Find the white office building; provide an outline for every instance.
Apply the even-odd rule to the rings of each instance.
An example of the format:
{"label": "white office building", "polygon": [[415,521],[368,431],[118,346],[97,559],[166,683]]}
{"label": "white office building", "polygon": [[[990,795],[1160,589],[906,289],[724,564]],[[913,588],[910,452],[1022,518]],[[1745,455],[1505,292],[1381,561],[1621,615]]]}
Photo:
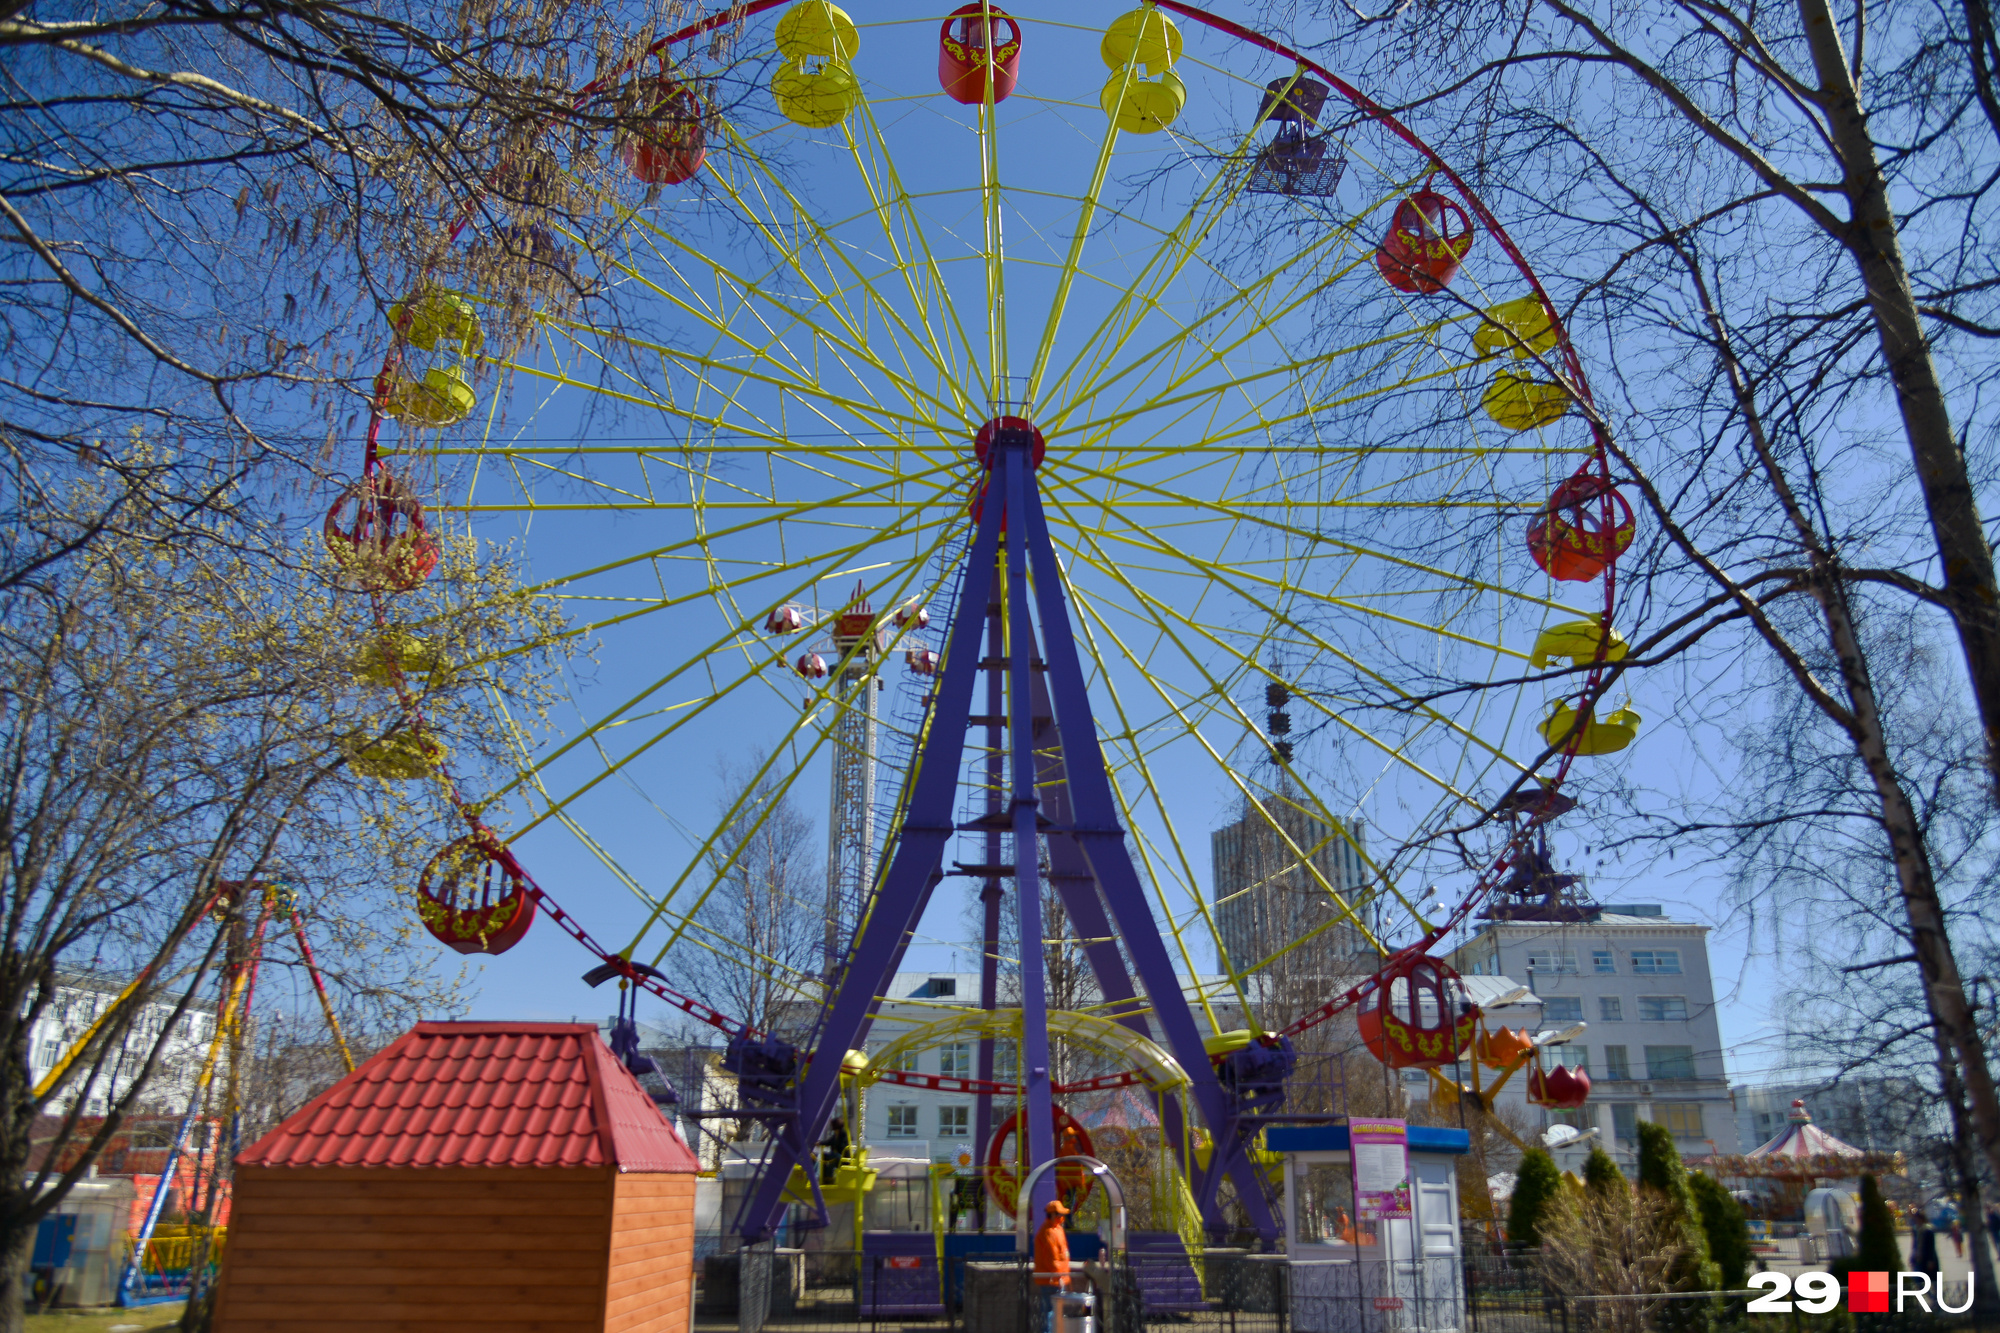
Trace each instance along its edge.
{"label": "white office building", "polygon": [[[128,1030],[120,1048],[104,1061],[99,1075],[85,1087],[86,1068],[77,1069],[50,1109],[67,1111],[81,1094],[86,1115],[102,1115],[124,1095],[170,1022],[158,1067],[140,1102],[141,1109],[154,1114],[184,1114],[214,1034],[215,1004],[207,999],[194,999],[178,1023],[172,1020],[179,996],[165,994],[147,1004]],[[39,1084],[115,1002],[128,982],[77,975],[59,977],[56,997],[35,1020],[30,1040],[30,1075]],[[218,1075],[225,1068],[226,1050],[218,1058]]]}
{"label": "white office building", "polygon": [[1668,1127],[1684,1157],[1742,1150],[1724,1063],[1706,946],[1707,927],[1670,920],[1654,905],[1546,908],[1530,905],[1505,907],[1452,955],[1453,965],[1470,977],[1504,977],[1529,987],[1540,1004],[1539,1022],[1543,1031],[1587,1024],[1580,1038],[1545,1051],[1545,1061],[1587,1070],[1593,1085],[1589,1102],[1577,1111],[1560,1112],[1526,1105],[1526,1079],[1515,1078],[1501,1097],[1548,1124],[1563,1123],[1596,1130],[1623,1165],[1634,1165],[1637,1123],[1647,1120]]}
{"label": "white office building", "polygon": [[[957,1163],[961,1154],[975,1153],[975,1098],[970,1094],[903,1085],[882,1080],[867,1089],[863,1117],[864,1141],[873,1144],[927,1144],[932,1161]],[[887,991],[867,1044],[871,1056],[913,1027],[928,1024],[978,1006],[980,977],[976,972],[898,972]],[[977,1078],[977,1040],[961,1038],[909,1054],[900,1062],[910,1073],[962,1078]],[[1226,1028],[1240,1021],[1240,1013],[1223,978],[1205,977],[1202,984],[1210,1006]],[[1012,1042],[996,1042],[994,1080],[1011,1083],[1018,1076]]]}
{"label": "white office building", "polygon": [[1949,1118],[1936,1093],[1916,1080],[1903,1077],[1855,1077],[1837,1081],[1803,1080],[1737,1087],[1734,1091],[1739,1138],[1746,1151],[1764,1144],[1787,1129],[1793,1100],[1803,1100],[1816,1126],[1848,1144],[1869,1151],[1906,1153],[1914,1166],[1921,1166],[1926,1145],[1949,1135]]}

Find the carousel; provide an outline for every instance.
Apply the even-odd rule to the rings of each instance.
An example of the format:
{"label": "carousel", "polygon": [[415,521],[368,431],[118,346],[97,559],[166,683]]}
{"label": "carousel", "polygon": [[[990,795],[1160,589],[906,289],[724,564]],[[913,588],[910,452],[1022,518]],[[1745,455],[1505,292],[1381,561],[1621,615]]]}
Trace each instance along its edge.
{"label": "carousel", "polygon": [[1793,1100],[1785,1129],[1767,1142],[1746,1153],[1691,1159],[1689,1164],[1729,1184],[1752,1218],[1769,1222],[1806,1222],[1809,1229],[1814,1226],[1815,1203],[1824,1211],[1825,1196],[1846,1196],[1847,1191],[1828,1184],[1869,1175],[1880,1177],[1907,1175],[1903,1153],[1866,1150],[1850,1145],[1814,1124],[1803,1100]]}

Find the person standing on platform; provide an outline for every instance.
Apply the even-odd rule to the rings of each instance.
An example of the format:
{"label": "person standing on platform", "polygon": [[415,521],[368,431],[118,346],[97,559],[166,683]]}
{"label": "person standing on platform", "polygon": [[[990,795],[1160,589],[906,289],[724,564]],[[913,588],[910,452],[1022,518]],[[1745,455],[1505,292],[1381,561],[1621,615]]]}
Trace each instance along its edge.
{"label": "person standing on platform", "polygon": [[1045,1208],[1045,1220],[1033,1237],[1034,1279],[1041,1303],[1043,1333],[1056,1333],[1055,1303],[1057,1296],[1068,1287],[1070,1266],[1069,1248],[1063,1220],[1070,1210],[1058,1200],[1051,1200]]}

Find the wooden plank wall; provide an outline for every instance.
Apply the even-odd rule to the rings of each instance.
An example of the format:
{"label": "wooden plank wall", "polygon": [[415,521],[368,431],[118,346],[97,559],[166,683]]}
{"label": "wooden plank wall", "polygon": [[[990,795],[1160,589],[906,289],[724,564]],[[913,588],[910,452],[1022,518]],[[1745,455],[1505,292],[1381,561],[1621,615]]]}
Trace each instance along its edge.
{"label": "wooden plank wall", "polygon": [[606,1270],[610,1255],[615,1174],[611,1169],[314,1169],[243,1167],[236,1174],[233,1211],[214,1324],[219,1333],[431,1333],[450,1326],[506,1333],[567,1333],[605,1329]]}
{"label": "wooden plank wall", "polygon": [[604,1333],[685,1333],[691,1326],[691,1304],[694,1292],[693,1261],[695,1174],[639,1174],[618,1176],[613,1211]]}

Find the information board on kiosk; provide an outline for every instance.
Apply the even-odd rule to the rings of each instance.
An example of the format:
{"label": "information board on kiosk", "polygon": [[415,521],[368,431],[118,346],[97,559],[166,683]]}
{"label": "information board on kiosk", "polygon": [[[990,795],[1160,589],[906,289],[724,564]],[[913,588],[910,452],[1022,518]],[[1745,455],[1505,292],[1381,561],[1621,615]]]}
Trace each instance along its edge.
{"label": "information board on kiosk", "polygon": [[1407,1140],[1407,1122],[1400,1119],[1374,1118],[1351,1118],[1348,1123],[1357,1216],[1365,1220],[1411,1218],[1411,1187]]}

